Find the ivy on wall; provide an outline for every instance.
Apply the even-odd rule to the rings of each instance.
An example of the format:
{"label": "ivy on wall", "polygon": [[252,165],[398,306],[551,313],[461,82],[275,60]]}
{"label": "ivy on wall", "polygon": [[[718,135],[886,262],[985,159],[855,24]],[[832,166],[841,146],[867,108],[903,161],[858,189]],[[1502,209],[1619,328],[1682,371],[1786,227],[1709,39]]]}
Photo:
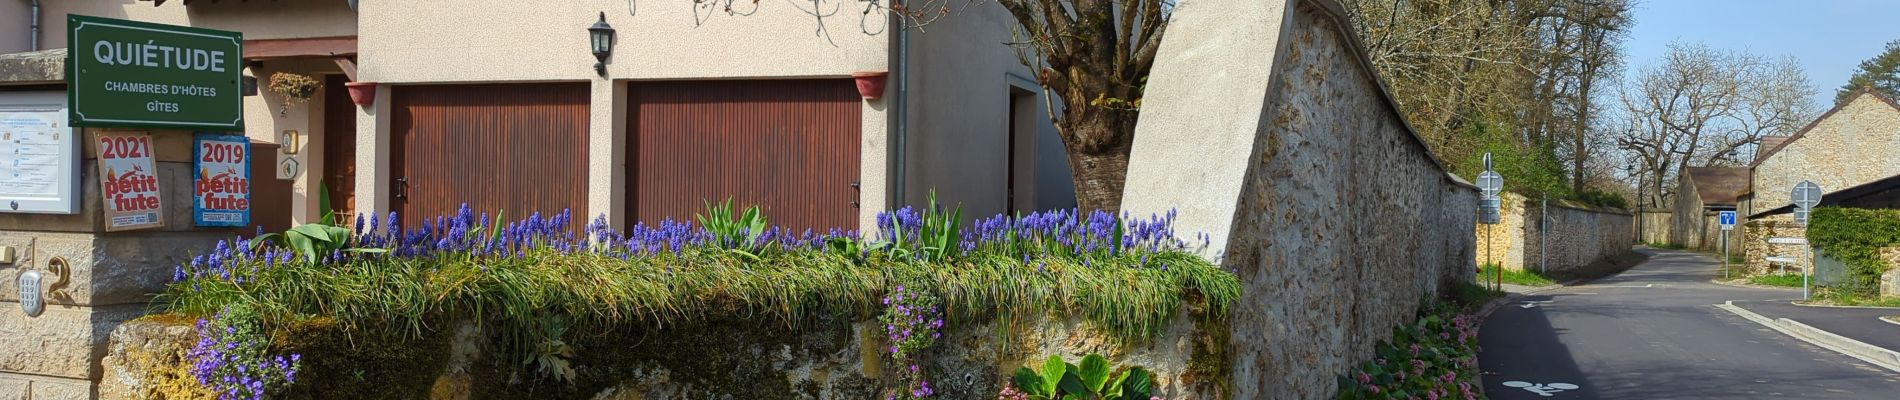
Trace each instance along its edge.
{"label": "ivy on wall", "polygon": [[1877,283],[1881,274],[1892,267],[1880,257],[1879,250],[1884,247],[1900,246],[1900,210],[1821,207],[1813,211],[1807,237],[1812,245],[1827,252],[1830,257],[1843,261],[1847,266],[1849,276],[1844,289],[1854,293],[1870,294],[1877,290]]}

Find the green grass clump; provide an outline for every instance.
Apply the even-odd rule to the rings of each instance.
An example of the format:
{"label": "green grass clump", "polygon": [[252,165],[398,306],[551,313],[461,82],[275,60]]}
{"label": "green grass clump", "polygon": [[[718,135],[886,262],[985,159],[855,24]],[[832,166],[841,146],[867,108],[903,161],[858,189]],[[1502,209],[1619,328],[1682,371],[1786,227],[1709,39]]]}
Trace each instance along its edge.
{"label": "green grass clump", "polygon": [[1801,287],[1803,284],[1803,275],[1798,273],[1780,273],[1776,274],[1768,274],[1751,276],[1747,277],[1747,282],[1750,284],[1772,286],[1795,287]]}
{"label": "green grass clump", "polygon": [[[1555,282],[1533,271],[1504,269],[1502,273],[1502,283],[1525,286],[1545,286],[1554,285]],[[1499,267],[1494,264],[1486,264],[1478,275],[1478,281],[1482,283],[1494,282],[1498,279]]]}
{"label": "green grass clump", "polygon": [[1900,297],[1892,297],[1882,298],[1875,295],[1870,295],[1851,288],[1821,286],[1813,288],[1811,298],[1804,304],[1860,307],[1889,307],[1900,308]]}
{"label": "green grass clump", "polygon": [[1483,305],[1494,299],[1506,296],[1505,292],[1494,290],[1484,286],[1468,282],[1457,282],[1449,299],[1461,309],[1474,309]]}

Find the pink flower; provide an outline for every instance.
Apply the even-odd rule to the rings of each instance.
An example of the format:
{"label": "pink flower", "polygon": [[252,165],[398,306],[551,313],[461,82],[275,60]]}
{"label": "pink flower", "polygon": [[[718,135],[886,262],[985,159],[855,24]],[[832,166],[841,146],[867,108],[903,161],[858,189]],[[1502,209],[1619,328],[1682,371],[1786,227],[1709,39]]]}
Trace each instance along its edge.
{"label": "pink flower", "polygon": [[1362,371],[1356,373],[1356,379],[1359,383],[1364,384],[1368,384],[1372,381],[1371,377],[1367,374]]}

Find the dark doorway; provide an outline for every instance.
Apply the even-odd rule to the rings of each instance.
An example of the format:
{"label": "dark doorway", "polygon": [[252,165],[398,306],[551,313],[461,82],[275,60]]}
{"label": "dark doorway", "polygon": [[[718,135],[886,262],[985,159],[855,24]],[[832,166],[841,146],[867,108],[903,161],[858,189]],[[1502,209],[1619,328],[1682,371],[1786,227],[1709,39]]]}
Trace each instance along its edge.
{"label": "dark doorway", "polygon": [[321,179],[320,183],[328,194],[329,210],[318,210],[319,218],[323,212],[335,212],[338,221],[350,221],[354,213],[356,157],[356,106],[352,103],[345,87],[348,78],[342,75],[329,75],[325,77],[323,107],[323,130],[320,134],[323,146]]}

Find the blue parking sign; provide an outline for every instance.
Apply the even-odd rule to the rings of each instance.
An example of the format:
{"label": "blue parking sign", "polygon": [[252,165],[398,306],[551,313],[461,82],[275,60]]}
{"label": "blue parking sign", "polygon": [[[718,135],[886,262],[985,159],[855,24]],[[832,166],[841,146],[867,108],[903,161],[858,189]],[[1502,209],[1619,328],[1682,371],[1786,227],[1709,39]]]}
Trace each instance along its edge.
{"label": "blue parking sign", "polygon": [[1736,211],[1720,211],[1718,215],[1719,223],[1722,227],[1723,230],[1730,230],[1736,223]]}

